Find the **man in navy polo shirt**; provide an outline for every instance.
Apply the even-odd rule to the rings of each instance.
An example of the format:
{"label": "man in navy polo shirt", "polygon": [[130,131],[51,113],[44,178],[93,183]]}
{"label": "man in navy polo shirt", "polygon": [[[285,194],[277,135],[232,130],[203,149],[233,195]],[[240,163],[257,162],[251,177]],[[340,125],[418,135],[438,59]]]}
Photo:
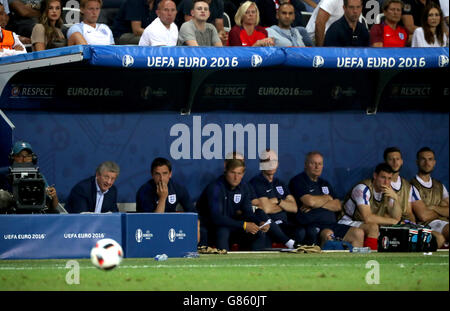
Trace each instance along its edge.
{"label": "man in navy polo shirt", "polygon": [[172,166],[169,160],[162,158],[155,158],[151,165],[151,172],[152,178],[140,187],[136,195],[136,212],[143,212],[166,213],[178,212],[177,207],[179,203],[182,207],[184,212],[191,212],[196,213],[196,209],[191,201],[189,194],[185,187],[171,180],[172,174]]}
{"label": "man in navy polo shirt", "polygon": [[[364,231],[358,228],[339,224],[337,222],[335,213],[342,210],[342,206],[340,200],[336,198],[332,186],[325,180],[320,178],[323,168],[323,157],[318,151],[308,152],[305,161],[305,171],[292,178],[289,183],[289,188],[292,194],[295,198],[298,206],[301,206],[296,216],[298,223],[314,230],[308,230],[307,233],[313,234],[320,231],[319,241],[321,246],[328,240],[335,238],[341,239],[350,243],[355,247],[362,247],[364,242]],[[314,236],[309,238],[314,240]]]}
{"label": "man in navy polo shirt", "polygon": [[[260,156],[260,167],[261,173],[257,175],[250,180],[250,184],[253,188],[259,201],[258,208],[264,211],[272,221],[272,230],[268,232],[270,237],[278,242],[281,242],[289,248],[294,248],[296,243],[289,236],[294,236],[294,226],[289,222],[288,213],[295,215],[297,212],[297,205],[294,197],[290,194],[289,190],[283,182],[274,176],[278,167],[278,158],[276,153],[269,149],[262,152]],[[302,243],[301,240],[296,242]]]}
{"label": "man in navy polo shirt", "polygon": [[324,46],[335,47],[368,47],[370,42],[370,36],[367,27],[360,22],[359,19],[362,12],[362,0],[344,0],[343,3],[344,15],[330,26],[325,35]]}
{"label": "man in navy polo shirt", "polygon": [[225,170],[224,174],[212,182],[205,188],[197,202],[196,206],[199,214],[201,235],[199,246],[205,246],[212,245],[221,250],[229,250],[230,240],[231,235],[236,236],[241,239],[239,243],[249,242],[251,250],[261,249],[261,244],[264,239],[263,232],[267,232],[271,227],[270,223],[264,226],[266,219],[261,219],[261,213],[258,217],[253,211],[251,200],[252,201],[254,194],[252,188],[246,183],[242,181],[245,171],[245,160],[234,157],[225,161]]}
{"label": "man in navy polo shirt", "polygon": [[114,23],[112,29],[114,37],[117,43],[121,45],[131,44],[137,45],[146,27],[152,23],[156,19],[157,15],[156,11],[160,0],[125,0],[121,5],[119,11],[115,17]]}

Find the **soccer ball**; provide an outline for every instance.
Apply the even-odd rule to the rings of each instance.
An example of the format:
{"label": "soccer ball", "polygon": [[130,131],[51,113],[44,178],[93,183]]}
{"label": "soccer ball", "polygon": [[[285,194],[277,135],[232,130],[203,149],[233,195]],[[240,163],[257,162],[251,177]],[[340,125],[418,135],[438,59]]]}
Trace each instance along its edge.
{"label": "soccer ball", "polygon": [[96,245],[92,248],[90,254],[92,263],[100,269],[105,270],[111,270],[119,265],[123,258],[123,251],[121,245],[112,239],[107,238],[97,241]]}

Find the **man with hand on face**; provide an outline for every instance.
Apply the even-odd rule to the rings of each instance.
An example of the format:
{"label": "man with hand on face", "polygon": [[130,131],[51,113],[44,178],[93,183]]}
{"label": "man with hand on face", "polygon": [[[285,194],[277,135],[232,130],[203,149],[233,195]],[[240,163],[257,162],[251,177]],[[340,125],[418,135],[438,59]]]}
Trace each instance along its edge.
{"label": "man with hand on face", "polygon": [[171,179],[172,175],[172,166],[169,160],[162,158],[155,158],[151,165],[151,172],[152,178],[140,187],[136,195],[136,212],[169,213],[178,212],[177,205],[180,204],[185,212],[189,212],[196,213],[196,210],[185,187],[175,182]]}
{"label": "man with hand on face", "polygon": [[381,163],[376,166],[372,179],[366,179],[358,183],[347,195],[344,201],[344,216],[337,222],[339,223],[363,229],[365,235],[364,246],[368,246],[373,250],[378,250],[378,245],[379,225],[395,225],[401,221],[402,211],[399,205],[397,193],[391,188],[391,183],[393,172],[391,167],[385,163]]}
{"label": "man with hand on face", "polygon": [[384,159],[387,164],[391,166],[393,172],[391,184],[392,189],[397,193],[399,204],[402,210],[402,220],[408,220],[415,223],[416,222],[414,214],[412,210],[411,204],[414,200],[412,193],[412,187],[410,183],[405,179],[401,177],[399,173],[403,165],[402,155],[399,148],[395,147],[390,147],[385,149],[384,154]]}
{"label": "man with hand on face", "polygon": [[93,176],[81,181],[73,187],[66,202],[65,209],[70,213],[95,213],[118,212],[117,201],[117,189],[114,184],[120,172],[119,166],[115,162],[107,161],[102,163],[97,167],[95,176]]}

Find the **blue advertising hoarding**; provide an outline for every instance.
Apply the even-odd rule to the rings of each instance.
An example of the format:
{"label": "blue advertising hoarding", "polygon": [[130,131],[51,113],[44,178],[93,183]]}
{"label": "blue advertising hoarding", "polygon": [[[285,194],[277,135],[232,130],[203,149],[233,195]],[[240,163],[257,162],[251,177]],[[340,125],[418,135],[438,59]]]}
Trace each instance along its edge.
{"label": "blue advertising hoarding", "polygon": [[170,257],[183,257],[189,252],[195,252],[197,249],[197,214],[193,213],[154,214],[153,214],[127,214],[125,218],[125,231],[126,229],[125,239],[126,249],[125,254],[127,258],[132,258],[153,257],[158,254],[166,254]]}
{"label": "blue advertising hoarding", "polygon": [[85,214],[81,215],[0,215],[0,230],[1,234],[0,253],[0,259],[43,259],[52,258],[56,259],[63,258],[86,258],[90,257],[90,251],[97,241],[104,238],[112,238],[122,245],[122,226],[120,214],[104,214],[100,215],[90,214]]}
{"label": "blue advertising hoarding", "polygon": [[182,257],[188,253],[197,251],[197,214],[193,213],[158,214],[134,214],[112,213],[110,214],[26,215],[0,215],[0,259],[51,259],[74,258],[90,258],[90,251],[97,241],[104,238],[111,238],[121,244],[126,257],[150,257],[164,253],[171,257]]}
{"label": "blue advertising hoarding", "polygon": [[73,46],[0,58],[0,66],[16,63],[61,57],[73,54],[81,54],[83,61],[95,66],[159,69],[230,69],[281,66],[312,68],[363,69],[401,69],[440,68],[449,67],[449,47],[435,48],[365,48],[317,47],[301,48],[293,47],[289,48],[275,47],[156,47],[130,46],[92,46]]}

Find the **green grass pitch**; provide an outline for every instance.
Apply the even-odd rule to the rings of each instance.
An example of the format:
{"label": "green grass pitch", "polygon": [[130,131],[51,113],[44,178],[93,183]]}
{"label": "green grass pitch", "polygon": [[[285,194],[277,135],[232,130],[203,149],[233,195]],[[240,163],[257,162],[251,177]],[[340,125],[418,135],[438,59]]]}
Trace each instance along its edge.
{"label": "green grass pitch", "polygon": [[[88,259],[77,259],[75,265],[67,259],[55,260],[0,260],[0,291],[43,291],[52,290],[75,291],[208,291],[449,291],[449,255],[447,250],[426,255],[422,253],[374,253],[364,254],[337,252],[310,254],[272,252],[258,253],[229,253],[225,255],[201,255],[197,258],[170,258],[166,261],[158,262],[151,258],[124,259],[120,266],[110,271],[103,271],[94,267]],[[75,268],[79,265],[79,275]]]}

